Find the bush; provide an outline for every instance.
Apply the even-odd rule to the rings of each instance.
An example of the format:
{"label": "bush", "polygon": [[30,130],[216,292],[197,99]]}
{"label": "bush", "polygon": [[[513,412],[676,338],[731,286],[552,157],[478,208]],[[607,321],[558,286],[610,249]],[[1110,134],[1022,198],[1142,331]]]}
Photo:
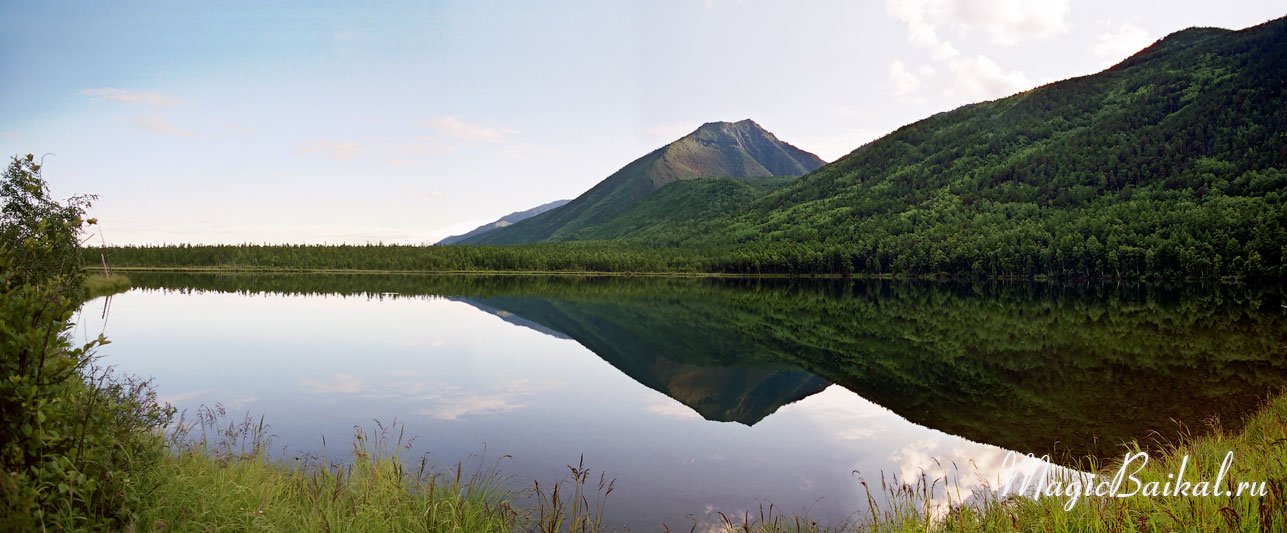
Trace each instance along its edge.
{"label": "bush", "polygon": [[93,349],[108,342],[102,336],[82,346],[72,346],[68,330],[83,293],[78,246],[86,197],[73,198],[65,205],[52,200],[29,155],[25,160],[14,158],[0,186],[5,202],[0,220],[0,472],[0,530],[121,530],[128,525],[150,491],[139,482],[164,452],[162,429],[170,422],[174,410],[160,407],[148,383],[118,376],[93,366]]}

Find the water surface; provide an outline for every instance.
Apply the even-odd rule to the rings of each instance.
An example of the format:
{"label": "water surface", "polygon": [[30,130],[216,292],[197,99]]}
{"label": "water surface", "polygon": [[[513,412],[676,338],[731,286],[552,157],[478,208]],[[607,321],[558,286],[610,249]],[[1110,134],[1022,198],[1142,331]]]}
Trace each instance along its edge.
{"label": "water surface", "polygon": [[1073,465],[1120,456],[1122,443],[1136,438],[1147,449],[1183,433],[1202,433],[1216,419],[1231,429],[1268,393],[1287,383],[1287,322],[1277,290],[1238,288],[1175,291],[1057,286],[939,286],[884,282],[590,278],[442,277],[399,275],[285,275],[132,273],[136,288],[109,300],[88,303],[79,335],[104,332],[114,341],[100,352],[122,372],[153,376],[161,398],[185,410],[220,403],[232,412],[263,415],[287,453],[316,453],[343,456],[354,427],[397,421],[416,439],[413,449],[449,465],[477,453],[512,455],[501,464],[517,487],[557,480],[578,460],[617,479],[606,518],[637,530],[680,529],[772,503],[778,509],[836,523],[867,507],[860,479],[950,475],[965,491],[1007,475],[1000,466],[1008,451],[1051,455],[1057,464]]}

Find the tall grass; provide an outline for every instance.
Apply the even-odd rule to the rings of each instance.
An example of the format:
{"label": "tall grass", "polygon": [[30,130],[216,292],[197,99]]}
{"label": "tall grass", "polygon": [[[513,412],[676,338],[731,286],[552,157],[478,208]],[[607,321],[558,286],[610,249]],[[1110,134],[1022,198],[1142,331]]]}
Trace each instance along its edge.
{"label": "tall grass", "polygon": [[[155,506],[140,514],[137,526],[141,531],[372,531],[500,532],[505,531],[573,532],[604,532],[603,511],[613,483],[601,474],[598,485],[590,484],[590,471],[581,463],[569,467],[571,475],[553,484],[517,489],[500,468],[507,455],[488,460],[484,454],[449,466],[434,463],[425,455],[418,458],[405,457],[414,439],[406,438],[403,425],[375,423],[373,428],[355,427],[348,456],[337,462],[325,455],[282,458],[269,453],[272,437],[262,419],[230,420],[222,407],[200,409],[195,420],[180,419],[167,442],[171,451],[155,474]],[[535,498],[530,508],[522,503]]]}
{"label": "tall grass", "polygon": [[537,501],[535,509],[536,517],[536,530],[543,532],[557,532],[568,531],[583,532],[604,530],[603,515],[607,497],[615,489],[615,479],[609,480],[605,472],[601,472],[596,485],[590,485],[591,473],[584,463],[583,455],[576,466],[568,466],[570,472],[567,478],[543,489],[538,481],[533,488]]}
{"label": "tall grass", "polygon": [[508,531],[517,529],[523,516],[511,504],[519,492],[510,489],[499,468],[503,456],[490,462],[480,458],[471,469],[459,462],[454,468],[438,467],[425,456],[411,462],[403,456],[412,443],[398,430],[378,424],[372,428],[355,427],[350,450],[343,462],[332,462],[332,458],[304,456],[286,460],[272,459],[269,449],[271,437],[261,419],[226,420],[223,408],[203,409],[194,422],[179,425],[170,440],[171,451],[158,473],[157,505],[140,516],[140,522],[154,530],[197,531],[480,531]]}

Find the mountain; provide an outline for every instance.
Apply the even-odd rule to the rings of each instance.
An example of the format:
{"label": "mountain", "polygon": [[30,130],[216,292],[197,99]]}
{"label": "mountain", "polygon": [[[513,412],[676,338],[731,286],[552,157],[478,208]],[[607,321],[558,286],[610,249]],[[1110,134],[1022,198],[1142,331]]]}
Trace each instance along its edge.
{"label": "mountain", "polygon": [[825,161],[778,139],[750,119],[734,123],[722,122],[707,123],[688,135],[630,163],[563,207],[512,225],[460,241],[466,244],[510,244],[570,240],[577,231],[607,222],[640,202],[665,185],[682,180],[717,177],[742,178],[801,175],[822,166]]}
{"label": "mountain", "polygon": [[1042,275],[1090,278],[1140,276],[1170,278],[1287,277],[1287,81],[1287,18],[1239,31],[1198,27],[1172,34],[1102,73],[1057,82],[998,100],[970,105],[910,124],[776,190],[729,214],[671,221],[612,234],[612,238],[651,246],[670,245],[729,254],[720,261],[733,271],[946,273],[977,276]]}
{"label": "mountain", "polygon": [[491,223],[479,227],[464,234],[452,236],[443,239],[436,244],[443,245],[454,244],[496,229],[505,227],[518,222],[564,205],[572,201],[565,199],[551,202],[523,211],[511,213]]}

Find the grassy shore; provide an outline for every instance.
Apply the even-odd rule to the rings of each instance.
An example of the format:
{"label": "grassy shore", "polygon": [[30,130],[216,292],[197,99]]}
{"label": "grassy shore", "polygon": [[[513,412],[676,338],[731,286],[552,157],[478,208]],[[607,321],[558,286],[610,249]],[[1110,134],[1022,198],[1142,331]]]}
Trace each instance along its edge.
{"label": "grassy shore", "polygon": [[86,275],[83,285],[86,300],[102,296],[105,296],[124,292],[130,289],[131,283],[128,276],[121,274],[111,274],[110,276],[98,275]]}
{"label": "grassy shore", "polygon": [[409,466],[402,456],[401,439],[391,439],[380,429],[360,432],[354,437],[351,455],[338,467],[324,457],[297,458],[287,461],[269,459],[261,427],[244,422],[221,429],[218,439],[189,441],[179,438],[170,440],[171,450],[155,473],[154,506],[140,511],[138,523],[146,530],[188,531],[509,531],[518,529],[520,516],[509,503],[516,494],[499,474],[498,462],[475,469],[444,469],[423,460]]}
{"label": "grassy shore", "polygon": [[[602,510],[612,484],[592,478],[580,464],[555,490],[521,489],[508,485],[499,460],[443,467],[401,456],[403,439],[386,428],[357,432],[343,467],[331,464],[324,458],[270,459],[252,420],[216,431],[217,439],[171,440],[171,452],[153,472],[154,505],[138,513],[137,531],[200,531],[603,531]],[[1151,482],[1166,483],[1188,457],[1183,479],[1194,483],[1217,480],[1225,454],[1234,453],[1233,468],[1223,476],[1222,490],[1236,491],[1238,481],[1266,482],[1267,495],[1259,497],[1224,495],[1213,497],[1178,496],[1080,497],[1070,509],[1065,494],[1034,498],[989,496],[944,504],[932,489],[955,484],[955,479],[919,479],[914,484],[871,486],[868,507],[854,523],[826,525],[795,516],[774,516],[764,509],[750,515],[724,518],[724,532],[909,532],[1096,531],[1115,532],[1284,531],[1287,521],[1283,499],[1287,476],[1287,394],[1281,394],[1267,402],[1238,433],[1221,431],[1175,443],[1136,472],[1137,460],[1129,469],[1144,487]],[[1120,462],[1088,467],[1110,479],[1121,466]]]}
{"label": "grassy shore", "polygon": [[583,464],[570,468],[569,476],[550,485],[524,489],[513,486],[501,470],[506,456],[447,465],[432,464],[427,457],[409,458],[402,455],[410,446],[397,426],[355,430],[350,454],[334,463],[330,457],[270,458],[267,432],[262,420],[245,419],[234,423],[223,422],[225,413],[202,409],[199,437],[189,436],[198,425],[176,424],[177,430],[167,441],[168,452],[144,483],[154,486],[152,504],[138,512],[135,531],[347,531],[362,532],[411,531],[471,532],[540,531],[605,531],[601,519],[605,500],[613,487],[602,475],[596,486]]}

